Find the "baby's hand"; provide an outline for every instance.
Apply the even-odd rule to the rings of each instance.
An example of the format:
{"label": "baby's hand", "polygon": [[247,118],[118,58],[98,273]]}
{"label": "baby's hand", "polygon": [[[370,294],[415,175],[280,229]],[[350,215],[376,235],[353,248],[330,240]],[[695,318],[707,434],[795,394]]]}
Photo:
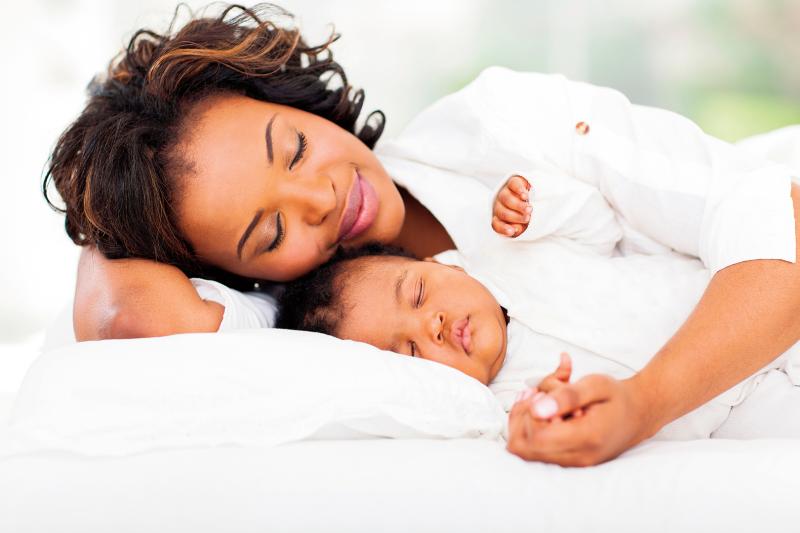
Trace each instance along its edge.
{"label": "baby's hand", "polygon": [[524,232],[530,221],[532,209],[529,199],[529,192],[531,187],[527,180],[521,176],[511,176],[497,195],[493,205],[492,228],[499,234],[513,238]]}
{"label": "baby's hand", "polygon": [[[528,403],[531,414],[533,414],[533,406],[541,398],[552,391],[570,382],[571,373],[572,369],[571,358],[565,351],[560,354],[560,362],[558,368],[552,373],[546,376],[538,383],[536,387],[527,391],[519,401]],[[583,409],[578,409],[566,416],[567,418],[574,417],[578,418],[583,415]]]}

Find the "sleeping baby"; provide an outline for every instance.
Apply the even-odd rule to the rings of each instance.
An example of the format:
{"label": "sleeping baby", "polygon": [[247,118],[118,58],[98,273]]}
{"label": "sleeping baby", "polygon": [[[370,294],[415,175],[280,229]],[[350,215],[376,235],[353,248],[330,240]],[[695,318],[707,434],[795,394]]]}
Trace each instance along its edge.
{"label": "sleeping baby", "polygon": [[[340,252],[334,259],[310,274],[288,285],[281,298],[277,327],[312,331],[367,343],[381,349],[441,363],[456,369],[487,385],[496,378],[506,359],[508,347],[508,325],[510,319],[506,311],[483,285],[459,267],[440,263],[432,259],[418,260],[401,249],[379,244],[372,244],[353,250]],[[570,380],[571,360],[563,353],[556,372],[543,377],[548,391]],[[535,388],[522,391],[523,397],[535,401],[539,392]],[[582,416],[582,411],[578,410],[572,416]]]}

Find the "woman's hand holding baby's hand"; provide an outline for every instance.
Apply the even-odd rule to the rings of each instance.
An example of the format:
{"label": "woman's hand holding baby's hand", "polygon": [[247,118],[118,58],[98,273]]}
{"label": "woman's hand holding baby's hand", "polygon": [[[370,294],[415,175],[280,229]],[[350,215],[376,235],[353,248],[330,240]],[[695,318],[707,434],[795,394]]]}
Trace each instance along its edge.
{"label": "woman's hand holding baby's hand", "polygon": [[519,235],[526,230],[530,222],[532,209],[530,202],[530,184],[524,177],[516,175],[511,177],[497,195],[493,206],[492,227],[498,234],[513,238]]}
{"label": "woman's hand holding baby's hand", "polygon": [[[509,418],[509,438],[507,450],[525,459],[559,464],[563,466],[586,466],[595,465],[611,459],[655,433],[649,410],[648,391],[642,389],[634,377],[620,381],[604,374],[587,375],[576,383],[560,385],[545,396],[541,396],[528,408],[518,410],[516,422]],[[574,415],[581,407],[584,411],[582,416]],[[544,417],[541,411],[548,411]]]}
{"label": "woman's hand holding baby's hand", "polygon": [[538,386],[524,391],[513,407],[509,415],[509,437],[508,448],[510,452],[523,456],[515,451],[523,443],[531,439],[536,432],[551,424],[559,424],[571,417],[579,417],[583,415],[583,410],[579,409],[565,417],[557,416],[547,419],[542,419],[534,415],[534,405],[552,391],[569,383],[572,369],[571,360],[568,354],[562,352],[559,366],[556,371],[548,375],[539,382]]}

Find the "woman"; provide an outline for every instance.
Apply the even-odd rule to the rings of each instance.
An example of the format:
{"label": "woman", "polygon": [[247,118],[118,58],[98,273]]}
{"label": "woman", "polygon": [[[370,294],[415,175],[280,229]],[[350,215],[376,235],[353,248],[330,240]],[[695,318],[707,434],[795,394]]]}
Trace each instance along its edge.
{"label": "woman", "polygon": [[[733,148],[705,137],[689,122],[672,115],[635,107],[617,93],[550,77],[494,70],[420,116],[397,142],[384,146],[381,162],[371,151],[383,128],[383,114],[373,113],[359,131],[355,127],[364,93],[351,90],[342,70],[327,52],[332,39],[318,47],[307,47],[296,30],[280,28],[254,10],[231,7],[218,18],[193,20],[171,36],[139,31],[119,60],[111,64],[107,78],[93,82],[87,108],[62,136],[54,151],[45,185],[52,180],[66,205],[66,229],[72,240],[83,247],[74,308],[75,329],[78,340],[218,330],[226,309],[200,298],[187,276],[204,276],[242,287],[255,280],[289,281],[323,263],[339,246],[352,247],[372,239],[402,246],[421,257],[454,247],[470,247],[470,210],[488,208],[490,187],[503,172],[525,169],[536,189],[536,173],[548,172],[597,191],[629,222],[627,244],[644,248],[663,246],[700,256],[716,273],[693,314],[643,371],[628,381],[592,375],[539,401],[544,419],[583,408],[586,415],[532,432],[517,424],[509,448],[523,457],[563,464],[595,464],[613,457],[656,432],[659,428],[742,380],[791,346],[800,336],[800,272],[794,261],[794,218],[800,192],[790,187],[787,171],[743,160]],[[747,225],[749,215],[763,216],[768,232]],[[683,225],[677,242],[660,229],[672,225]],[[682,184],[685,196],[663,194]],[[679,159],[689,147],[693,161]],[[761,173],[764,187],[751,187]],[[341,80],[341,86],[331,86],[331,75]]]}

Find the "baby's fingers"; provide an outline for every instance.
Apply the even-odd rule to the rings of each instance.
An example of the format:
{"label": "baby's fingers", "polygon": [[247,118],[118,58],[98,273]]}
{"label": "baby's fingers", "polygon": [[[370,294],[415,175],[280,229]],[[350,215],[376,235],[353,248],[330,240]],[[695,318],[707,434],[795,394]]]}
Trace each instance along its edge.
{"label": "baby's fingers", "polygon": [[560,362],[558,368],[552,373],[544,377],[538,384],[539,389],[546,392],[550,392],[564,384],[569,382],[572,370],[572,364],[570,356],[566,352],[562,352],[560,356]]}
{"label": "baby's fingers", "polygon": [[503,221],[499,218],[495,214],[492,218],[492,227],[494,231],[501,235],[504,235],[510,237],[514,237],[520,234],[524,229],[524,225],[516,224],[510,224]]}
{"label": "baby's fingers", "polygon": [[506,188],[510,189],[513,193],[521,199],[527,201],[529,198],[529,192],[531,187],[529,183],[526,179],[518,175],[513,176],[507,181]]}
{"label": "baby's fingers", "polygon": [[531,204],[526,200],[521,199],[506,187],[500,191],[500,192],[495,203],[495,210],[502,207],[508,210],[513,211],[522,215],[530,215],[532,208]]}
{"label": "baby's fingers", "polygon": [[513,210],[498,202],[495,206],[493,214],[499,218],[502,222],[513,224],[528,224],[530,221],[530,213],[525,211],[520,212]]}

